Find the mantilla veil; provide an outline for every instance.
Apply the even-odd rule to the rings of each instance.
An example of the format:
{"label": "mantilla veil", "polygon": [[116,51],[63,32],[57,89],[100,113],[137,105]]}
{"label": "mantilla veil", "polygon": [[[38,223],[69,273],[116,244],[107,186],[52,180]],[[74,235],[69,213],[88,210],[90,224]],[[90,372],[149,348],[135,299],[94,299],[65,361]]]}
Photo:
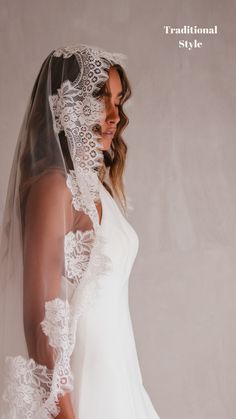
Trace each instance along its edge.
{"label": "mantilla veil", "polygon": [[[96,203],[100,201],[101,172],[104,168],[104,154],[99,143],[99,135],[96,129],[104,118],[104,104],[96,94],[108,78],[108,71],[111,65],[118,64],[126,68],[126,55],[119,53],[110,53],[95,47],[81,44],[77,46],[59,48],[51,52],[42,64],[31,94],[19,135],[11,169],[2,223],[0,255],[1,259],[1,299],[0,303],[1,317],[1,353],[1,419],[46,419],[55,417],[59,412],[58,401],[61,395],[73,391],[73,375],[70,362],[76,339],[76,327],[78,320],[99,295],[99,273],[109,272],[110,260],[103,252],[104,240],[101,233]],[[74,222],[70,230],[66,229],[68,213],[65,197],[69,192],[71,197],[71,210]]]}

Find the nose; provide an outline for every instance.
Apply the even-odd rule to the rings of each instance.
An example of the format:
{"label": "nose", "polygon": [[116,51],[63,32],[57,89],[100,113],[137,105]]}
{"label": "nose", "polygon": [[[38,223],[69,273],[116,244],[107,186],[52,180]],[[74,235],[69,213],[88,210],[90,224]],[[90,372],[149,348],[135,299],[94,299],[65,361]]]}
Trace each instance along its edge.
{"label": "nose", "polygon": [[106,122],[110,123],[111,124],[117,125],[119,122],[120,121],[119,108],[114,105],[111,103],[110,103],[107,108],[106,117]]}

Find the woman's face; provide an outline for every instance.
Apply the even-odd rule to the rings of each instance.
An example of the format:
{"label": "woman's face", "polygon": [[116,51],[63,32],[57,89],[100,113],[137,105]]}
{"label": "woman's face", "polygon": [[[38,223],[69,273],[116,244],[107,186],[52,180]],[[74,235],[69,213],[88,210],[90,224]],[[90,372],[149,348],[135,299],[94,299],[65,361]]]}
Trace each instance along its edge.
{"label": "woman's face", "polygon": [[105,87],[105,93],[102,94],[102,100],[104,100],[105,106],[105,116],[101,124],[101,142],[100,142],[102,150],[107,150],[110,148],[113,136],[114,136],[117,126],[120,120],[119,111],[119,106],[122,94],[122,86],[119,74],[116,69],[111,67],[109,70],[109,77],[106,82]]}

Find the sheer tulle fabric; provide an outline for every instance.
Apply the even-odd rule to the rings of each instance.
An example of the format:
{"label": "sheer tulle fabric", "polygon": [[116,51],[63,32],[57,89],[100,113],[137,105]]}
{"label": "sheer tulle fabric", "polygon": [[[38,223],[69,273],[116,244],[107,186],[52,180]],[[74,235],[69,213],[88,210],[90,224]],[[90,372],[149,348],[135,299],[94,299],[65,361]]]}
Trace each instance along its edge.
{"label": "sheer tulle fabric", "polygon": [[[108,70],[111,65],[117,63],[124,65],[125,55],[105,52],[95,47],[79,46],[61,48],[49,54],[42,66],[36,81],[28,104],[16,147],[9,181],[3,218],[0,254],[1,258],[1,367],[5,378],[0,380],[2,398],[1,405],[1,418],[17,419],[28,418],[41,419],[54,417],[59,413],[58,399],[62,395],[73,390],[73,376],[70,362],[76,339],[76,325],[79,317],[92,306],[99,288],[99,275],[109,271],[111,261],[103,252],[104,239],[101,235],[97,205],[100,201],[99,190],[99,172],[103,164],[103,154],[99,147],[99,139],[93,128],[104,119],[103,103],[94,95],[108,77]],[[72,298],[77,304],[71,304]]]}

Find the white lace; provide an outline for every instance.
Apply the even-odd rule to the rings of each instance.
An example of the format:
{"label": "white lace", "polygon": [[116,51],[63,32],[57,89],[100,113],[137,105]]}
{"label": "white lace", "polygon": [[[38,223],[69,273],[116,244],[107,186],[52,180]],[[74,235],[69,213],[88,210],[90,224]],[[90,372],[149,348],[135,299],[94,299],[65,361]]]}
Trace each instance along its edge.
{"label": "white lace", "polygon": [[72,328],[70,309],[69,303],[58,298],[45,303],[45,318],[41,324],[44,332],[49,338],[49,342],[52,347],[56,348],[56,353],[55,366],[53,370],[49,370],[48,368],[37,363],[32,359],[26,359],[21,356],[13,357],[7,357],[6,362],[6,389],[3,395],[4,400],[9,404],[9,412],[5,417],[10,419],[17,418],[17,419],[30,418],[44,419],[54,417],[59,413],[58,402],[58,398],[66,392],[73,390],[73,377],[70,368],[70,356],[72,352],[74,344],[74,332]]}
{"label": "white lace", "polygon": [[110,269],[112,268],[112,264],[110,259],[103,251],[104,246],[106,242],[100,230],[98,230],[96,234],[96,238],[93,247],[91,251],[90,260],[85,273],[83,281],[79,287],[77,287],[74,298],[74,307],[75,311],[74,314],[77,319],[91,308],[94,304],[98,297],[99,293],[102,288],[103,282],[105,275],[109,274]]}
{"label": "white lace", "polygon": [[96,230],[99,224],[97,213],[94,202],[98,195],[98,177],[96,171],[97,168],[102,165],[103,155],[99,142],[99,137],[94,133],[93,128],[95,125],[100,124],[104,117],[105,107],[104,102],[92,96],[99,88],[101,82],[105,82],[108,77],[107,71],[109,67],[109,63],[121,63],[124,65],[125,54],[114,54],[103,51],[96,47],[92,48],[82,44],[78,47],[74,46],[60,48],[52,54],[56,57],[63,56],[65,59],[74,54],[82,71],[80,75],[72,82],[67,80],[62,83],[56,94],[49,95],[49,103],[52,114],[54,129],[57,133],[64,131],[66,136],[74,169],[67,178],[68,186],[73,190],[76,197],[74,202],[76,209],[80,209],[90,216]]}
{"label": "white lace", "polygon": [[82,44],[78,47],[74,46],[60,48],[54,52],[53,56],[68,58],[74,54],[82,71],[80,75],[72,82],[68,80],[62,83],[61,88],[57,90],[57,94],[49,95],[49,103],[52,114],[55,132],[59,132],[63,129],[67,138],[71,156],[74,166],[75,172],[82,169],[86,172],[98,167],[103,158],[101,149],[99,149],[99,145],[98,138],[95,134],[92,129],[95,125],[100,123],[104,116],[105,107],[104,103],[92,95],[99,89],[99,84],[106,81],[108,77],[107,71],[109,67],[109,63],[119,63],[124,65],[126,56],[119,53],[114,54],[103,51],[97,48],[92,48]]}
{"label": "white lace", "polygon": [[55,349],[55,361],[53,370],[49,370],[46,366],[38,364],[32,359],[26,359],[20,356],[6,358],[6,389],[4,393],[4,399],[8,406],[5,419],[51,419],[59,413],[58,398],[66,392],[73,390],[73,377],[70,367],[70,360],[75,344],[77,321],[79,317],[92,307],[97,297],[102,283],[101,278],[111,269],[111,261],[103,251],[105,242],[100,228],[97,209],[95,203],[99,197],[99,182],[96,170],[101,163],[103,156],[97,138],[92,130],[93,125],[100,122],[104,110],[103,104],[93,97],[92,93],[100,82],[106,80],[108,76],[105,70],[109,67],[107,60],[111,63],[123,63],[124,55],[107,53],[97,48],[82,45],[62,48],[54,51],[53,56],[68,58],[74,53],[83,71],[73,83],[67,80],[61,86],[56,95],[49,96],[49,103],[53,118],[54,130],[58,133],[63,129],[66,135],[74,168],[68,175],[67,184],[72,194],[72,204],[77,211],[81,210],[91,218],[94,229],[83,232],[79,231],[67,233],[64,240],[65,260],[65,280],[76,286],[70,304],[67,299],[57,298],[45,303],[45,317],[41,324],[43,332],[48,336],[50,345]]}
{"label": "white lace", "polygon": [[71,192],[72,196],[72,203],[74,207],[77,211],[82,211],[86,214],[89,215],[93,223],[95,230],[99,227],[99,220],[95,202],[99,197],[99,180],[97,174],[93,171],[85,173],[79,166],[76,170],[71,170],[67,175],[67,179],[66,183]]}
{"label": "white lace", "polygon": [[90,257],[90,255],[94,240],[94,230],[92,229],[84,232],[78,230],[75,232],[69,231],[65,236],[64,246],[65,256],[65,277],[71,280],[72,284],[76,284],[80,283],[86,270]]}
{"label": "white lace", "polygon": [[[91,307],[96,299],[96,297],[102,284],[100,277],[103,278],[105,274],[109,273],[112,266],[110,258],[105,254],[104,249],[106,242],[101,231],[101,226],[99,223],[95,234],[93,229],[82,232],[78,230],[74,232],[71,231],[66,234],[64,246],[65,252],[65,276],[74,284],[79,284],[76,290],[75,297],[76,301],[75,305],[76,309],[76,319]],[[71,191],[72,195],[72,203],[75,209],[80,210],[82,206],[85,213],[89,212],[86,206],[86,200],[81,204],[81,194],[75,179],[74,171],[70,171],[70,174],[68,175],[67,184]],[[96,206],[95,208],[96,214],[97,214]]]}

